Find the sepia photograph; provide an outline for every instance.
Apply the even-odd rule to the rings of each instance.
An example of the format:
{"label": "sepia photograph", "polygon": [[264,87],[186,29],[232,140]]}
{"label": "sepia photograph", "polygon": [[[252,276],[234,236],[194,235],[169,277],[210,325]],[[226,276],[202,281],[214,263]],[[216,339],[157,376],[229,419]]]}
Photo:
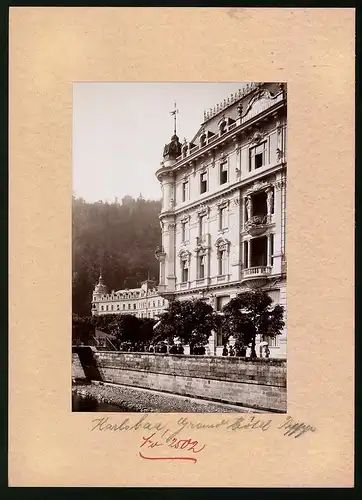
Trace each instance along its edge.
{"label": "sepia photograph", "polygon": [[73,83],[72,309],[72,412],[247,413],[287,413],[287,206],[287,86],[286,82],[121,83]]}

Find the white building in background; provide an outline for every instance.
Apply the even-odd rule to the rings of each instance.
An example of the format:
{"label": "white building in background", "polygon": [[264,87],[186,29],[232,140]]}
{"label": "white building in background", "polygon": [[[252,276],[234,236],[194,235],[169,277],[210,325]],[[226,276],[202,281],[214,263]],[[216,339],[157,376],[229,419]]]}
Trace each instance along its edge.
{"label": "white building in background", "polygon": [[92,315],[119,314],[130,314],[140,318],[152,318],[156,319],[168,306],[168,300],[159,295],[154,281],[147,280],[142,283],[140,288],[126,289],[115,291],[107,294],[107,288],[103,280],[102,275],[100,275],[98,284],[94,288],[92,299]]}
{"label": "white building in background", "polygon": [[[287,98],[286,87],[283,83],[258,83],[249,85],[204,114],[204,122],[190,142],[180,143],[176,133],[165,147],[161,167],[155,172],[162,187],[162,210],[160,216],[162,232],[162,246],[155,252],[160,264],[158,293],[167,300],[201,297],[210,302],[217,311],[232,298],[242,291],[259,288],[267,291],[275,303],[283,304],[286,312],[286,258],[285,245],[286,237]],[[282,334],[275,339],[268,339],[272,357],[286,358],[286,327]],[[210,339],[211,354],[222,354],[222,336],[215,333]]]}

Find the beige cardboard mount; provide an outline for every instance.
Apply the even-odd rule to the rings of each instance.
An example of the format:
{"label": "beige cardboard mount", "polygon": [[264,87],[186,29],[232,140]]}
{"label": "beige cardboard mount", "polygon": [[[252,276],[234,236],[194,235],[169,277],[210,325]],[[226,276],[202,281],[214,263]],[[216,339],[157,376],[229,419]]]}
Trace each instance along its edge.
{"label": "beige cardboard mount", "polygon": [[[353,486],[354,256],[354,9],[218,8],[51,8],[11,8],[10,13],[10,264],[9,481],[11,486],[231,486],[246,487]],[[71,210],[72,178],[72,83],[82,81],[280,81],[288,83],[288,184],[287,207],[288,294],[288,415],[296,422],[303,422],[316,428],[297,439],[279,432],[286,415],[272,415],[273,425],[269,430],[231,432],[223,428],[191,430],[189,436],[206,445],[197,462],[143,460],[138,454],[143,432],[91,432],[93,414],[71,412],[70,368],[71,364]],[[175,426],[181,415],[154,415],[149,420]],[[191,420],[204,423],[220,422],[220,415],[188,415]],[[121,423],[125,417],[119,413],[111,421]],[[140,415],[130,415],[133,423]]]}

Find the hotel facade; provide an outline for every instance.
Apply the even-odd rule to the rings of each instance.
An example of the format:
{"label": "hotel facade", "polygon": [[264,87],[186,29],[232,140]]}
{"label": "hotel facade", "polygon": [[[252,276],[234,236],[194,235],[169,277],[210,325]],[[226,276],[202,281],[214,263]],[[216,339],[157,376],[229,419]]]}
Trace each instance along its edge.
{"label": "hotel facade", "polygon": [[[286,245],[287,89],[284,83],[254,83],[248,85],[204,114],[204,121],[191,141],[180,143],[176,132],[165,146],[161,165],[156,174],[162,188],[162,209],[159,217],[162,231],[162,246],[155,251],[160,265],[158,295],[167,301],[175,299],[184,300],[198,297],[207,300],[218,312],[232,298],[241,292],[256,288],[267,291],[274,303],[284,306],[287,320],[286,297]],[[286,358],[286,345],[287,328],[274,339],[258,339],[268,341],[272,358]],[[216,332],[209,338],[210,354],[220,355],[222,351],[222,334]]]}
{"label": "hotel facade", "polygon": [[147,280],[142,283],[140,288],[124,289],[108,293],[107,288],[104,282],[102,275],[100,275],[98,284],[94,287],[92,298],[91,312],[93,316],[99,316],[109,314],[122,314],[133,315],[139,318],[151,318],[156,319],[168,306],[168,300],[158,294],[156,283],[151,280]]}

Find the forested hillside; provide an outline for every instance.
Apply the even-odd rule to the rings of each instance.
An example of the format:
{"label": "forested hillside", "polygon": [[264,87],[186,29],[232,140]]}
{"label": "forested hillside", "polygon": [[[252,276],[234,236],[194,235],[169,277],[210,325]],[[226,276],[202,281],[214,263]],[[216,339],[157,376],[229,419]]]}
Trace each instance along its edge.
{"label": "forested hillside", "polygon": [[127,287],[135,287],[148,277],[158,280],[158,263],[154,255],[156,247],[161,244],[161,233],[158,215],[161,209],[161,202],[146,200],[141,197],[137,199],[127,196],[121,202],[107,203],[102,202],[90,203],[80,198],[73,197],[73,277],[72,281],[73,303],[73,313],[84,315],[90,315],[92,290],[99,277],[99,272],[101,267],[105,283],[111,291]]}

